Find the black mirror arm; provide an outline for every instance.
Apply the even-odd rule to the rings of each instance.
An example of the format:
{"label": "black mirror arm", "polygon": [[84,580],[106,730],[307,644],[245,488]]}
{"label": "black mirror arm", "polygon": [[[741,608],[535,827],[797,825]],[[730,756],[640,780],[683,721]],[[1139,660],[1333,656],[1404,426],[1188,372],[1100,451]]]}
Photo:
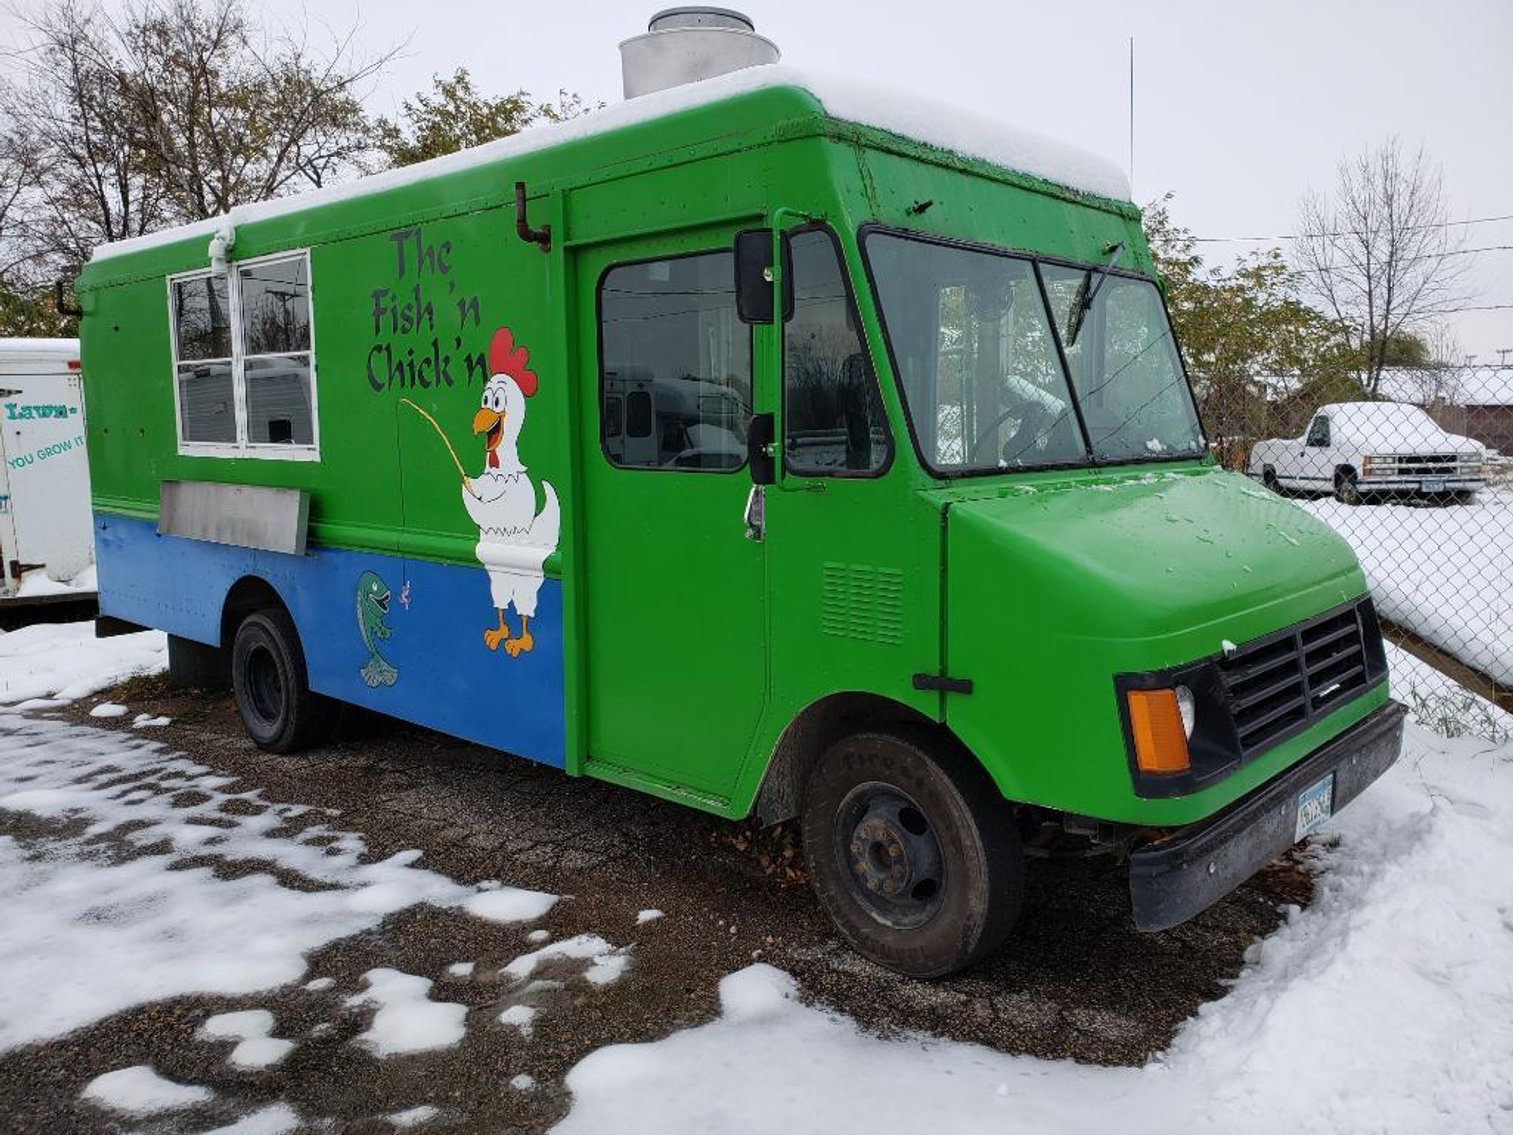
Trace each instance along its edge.
{"label": "black mirror arm", "polygon": [[775,421],[773,413],[756,414],[750,420],[747,432],[747,460],[754,485],[769,485],[775,483],[776,461],[772,450],[775,437]]}

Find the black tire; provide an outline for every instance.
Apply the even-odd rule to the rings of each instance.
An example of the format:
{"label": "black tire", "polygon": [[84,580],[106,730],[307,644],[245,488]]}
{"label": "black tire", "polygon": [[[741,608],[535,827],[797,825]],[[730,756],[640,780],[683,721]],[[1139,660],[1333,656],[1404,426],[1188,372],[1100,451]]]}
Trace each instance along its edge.
{"label": "black tire", "polygon": [[336,703],[310,690],[305,660],[296,627],[287,612],[279,608],[265,608],[246,617],[237,629],[232,650],[232,682],[236,703],[248,735],[261,749],[275,753],[292,753],[327,740],[336,721]]}
{"label": "black tire", "polygon": [[1001,945],[1013,927],[1023,902],[1025,861],[1012,810],[980,767],[967,754],[924,732],[865,732],[842,739],[827,751],[810,773],[803,800],[802,825],[804,851],[812,886],[840,933],[856,952],[890,969],[917,978],[940,978],[974,965]]}
{"label": "black tire", "polygon": [[1362,503],[1362,499],[1355,473],[1347,469],[1343,469],[1336,472],[1334,484],[1334,496],[1337,501],[1348,506],[1357,506]]}
{"label": "black tire", "polygon": [[1281,495],[1283,490],[1275,472],[1274,467],[1268,465],[1263,468],[1262,479],[1264,487],[1274,493]]}

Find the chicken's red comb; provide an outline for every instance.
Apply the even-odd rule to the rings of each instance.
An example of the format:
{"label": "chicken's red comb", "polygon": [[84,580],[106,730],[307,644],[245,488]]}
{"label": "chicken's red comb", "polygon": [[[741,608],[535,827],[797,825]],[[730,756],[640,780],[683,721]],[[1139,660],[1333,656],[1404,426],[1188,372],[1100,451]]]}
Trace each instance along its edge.
{"label": "chicken's red comb", "polygon": [[528,367],[529,355],[527,349],[515,344],[511,330],[501,326],[494,334],[490,346],[488,357],[491,374],[504,374],[512,378],[525,396],[530,397],[536,392],[538,385],[537,375]]}

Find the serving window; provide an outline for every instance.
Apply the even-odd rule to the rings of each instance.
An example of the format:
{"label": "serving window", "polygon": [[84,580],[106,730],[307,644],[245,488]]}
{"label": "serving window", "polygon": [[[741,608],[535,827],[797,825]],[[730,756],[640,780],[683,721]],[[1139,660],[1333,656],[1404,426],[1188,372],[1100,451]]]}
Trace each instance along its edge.
{"label": "serving window", "polygon": [[310,459],[318,457],[310,272],[307,252],[236,263],[229,272],[201,272],[169,280],[179,452],[191,455]]}

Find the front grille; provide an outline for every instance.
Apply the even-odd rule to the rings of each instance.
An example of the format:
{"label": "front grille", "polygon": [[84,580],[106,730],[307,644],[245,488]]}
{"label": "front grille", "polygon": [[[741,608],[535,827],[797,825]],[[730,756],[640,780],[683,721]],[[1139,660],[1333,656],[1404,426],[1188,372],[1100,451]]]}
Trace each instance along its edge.
{"label": "front grille", "polygon": [[1366,472],[1369,477],[1464,477],[1475,478],[1480,476],[1480,458],[1474,454],[1398,454],[1371,457]]}
{"label": "front grille", "polygon": [[1457,454],[1432,454],[1428,455],[1404,454],[1395,456],[1393,460],[1405,471],[1440,471],[1453,470],[1458,464]]}
{"label": "front grille", "polygon": [[1243,755],[1248,757],[1299,732],[1353,694],[1378,681],[1385,669],[1378,624],[1369,598],[1235,649],[1219,663]]}

